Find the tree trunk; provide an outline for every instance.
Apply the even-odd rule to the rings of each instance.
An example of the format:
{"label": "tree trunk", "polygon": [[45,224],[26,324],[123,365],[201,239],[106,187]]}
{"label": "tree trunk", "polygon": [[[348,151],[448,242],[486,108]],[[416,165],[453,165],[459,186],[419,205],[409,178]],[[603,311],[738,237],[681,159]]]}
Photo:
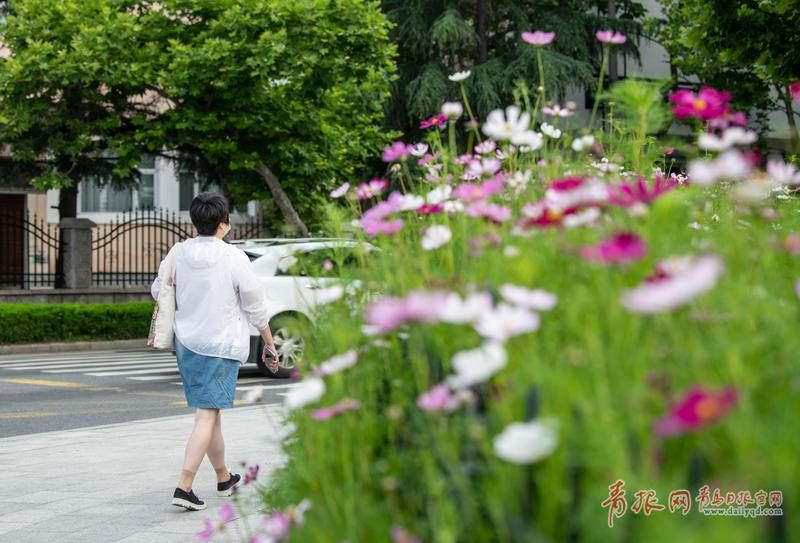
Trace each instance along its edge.
{"label": "tree trunk", "polygon": [[307,227],[300,218],[293,206],[288,196],[283,189],[278,179],[265,164],[261,164],[255,167],[256,172],[263,177],[277,205],[290,227],[304,236],[308,236],[309,232]]}
{"label": "tree trunk", "polygon": [[[66,218],[74,218],[77,214],[77,200],[79,180],[73,179],[73,184],[69,187],[64,187],[59,190],[59,202],[58,206],[59,214],[59,220]],[[60,235],[56,267],[55,288],[65,288],[64,270],[63,266],[65,250],[63,235]]]}
{"label": "tree trunk", "polygon": [[490,0],[476,0],[475,25],[478,38],[478,46],[476,56],[476,64],[481,64],[486,62],[488,58],[488,12],[490,8]]}
{"label": "tree trunk", "polygon": [[790,142],[789,146],[791,152],[798,152],[800,149],[800,136],[796,122],[791,93],[787,84],[784,88],[777,87],[785,106],[789,128],[789,136]]}
{"label": "tree trunk", "polygon": [[[609,48],[608,72],[607,79],[610,84],[618,79],[618,67],[616,50],[613,46]],[[609,19],[613,19],[616,18],[616,0],[608,0],[607,5],[607,10]]]}

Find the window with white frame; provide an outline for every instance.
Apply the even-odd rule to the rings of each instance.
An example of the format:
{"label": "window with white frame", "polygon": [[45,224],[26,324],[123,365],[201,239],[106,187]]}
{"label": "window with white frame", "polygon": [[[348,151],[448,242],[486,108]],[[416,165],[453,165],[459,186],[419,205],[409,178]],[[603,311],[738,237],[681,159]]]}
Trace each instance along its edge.
{"label": "window with white frame", "polygon": [[151,209],[155,207],[156,180],[155,157],[150,155],[143,155],[138,167],[139,175],[139,182],[133,187],[120,188],[109,184],[99,184],[95,178],[89,178],[82,180],[79,187],[81,212],[120,212],[131,211],[135,209]]}

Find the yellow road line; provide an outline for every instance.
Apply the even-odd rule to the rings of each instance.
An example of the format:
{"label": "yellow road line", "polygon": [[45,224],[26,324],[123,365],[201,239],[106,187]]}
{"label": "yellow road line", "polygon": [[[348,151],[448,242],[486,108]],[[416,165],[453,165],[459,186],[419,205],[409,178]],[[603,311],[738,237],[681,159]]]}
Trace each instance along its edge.
{"label": "yellow road line", "polygon": [[42,417],[55,416],[59,414],[54,412],[31,412],[9,413],[0,413],[0,419],[16,419],[27,418]]}
{"label": "yellow road line", "polygon": [[29,385],[50,387],[73,388],[85,387],[87,385],[80,383],[65,381],[45,380],[18,378],[5,378],[0,380],[0,382]]}

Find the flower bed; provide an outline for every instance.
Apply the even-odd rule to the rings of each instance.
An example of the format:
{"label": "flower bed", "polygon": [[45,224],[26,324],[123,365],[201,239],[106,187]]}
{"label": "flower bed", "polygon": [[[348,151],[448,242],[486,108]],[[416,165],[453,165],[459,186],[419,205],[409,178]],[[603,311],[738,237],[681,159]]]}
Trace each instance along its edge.
{"label": "flower bed", "polygon": [[[346,298],[327,306],[317,320],[298,385],[285,398],[296,432],[284,442],[290,461],[264,493],[267,505],[293,515],[276,530],[270,516],[253,541],[349,542],[712,541],[792,540],[800,531],[797,518],[777,516],[784,502],[798,501],[800,433],[795,431],[800,404],[799,347],[800,217],[795,189],[800,179],[794,166],[775,159],[762,171],[748,148],[754,142],[740,114],[730,111],[727,93],[705,89],[699,94],[673,93],[674,113],[702,127],[703,156],[688,162],[688,179],[675,171],[670,151],[651,136],[668,119],[660,88],[630,81],[611,88],[616,114],[608,132],[578,125],[573,110],[547,101],[543,80],[534,103],[524,92],[519,105],[493,112],[481,126],[471,116],[463,125],[467,152],[458,153],[461,105],[446,104],[441,115],[425,121],[429,136],[423,144],[394,143],[382,157],[393,166],[395,193],[379,180],[357,187],[341,186],[331,197],[371,200],[372,205],[355,223],[377,248],[351,274],[361,287],[356,299]],[[742,512],[708,519],[720,505],[761,511],[759,518],[746,518]],[[598,37],[609,48],[624,37],[606,32]],[[545,47],[552,37],[528,35],[526,42]],[[334,225],[347,218],[333,208]]]}

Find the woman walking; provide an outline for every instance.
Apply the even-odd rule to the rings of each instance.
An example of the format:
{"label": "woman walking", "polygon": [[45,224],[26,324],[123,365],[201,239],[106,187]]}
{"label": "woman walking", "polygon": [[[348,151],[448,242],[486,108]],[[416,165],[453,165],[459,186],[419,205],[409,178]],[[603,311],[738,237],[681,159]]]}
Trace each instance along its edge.
{"label": "woman walking", "polygon": [[197,237],[174,246],[165,260],[174,258],[174,278],[164,278],[166,267],[163,261],[150,291],[157,301],[162,281],[171,280],[175,286],[176,308],[174,325],[175,345],[178,365],[188,406],[196,408],[193,430],[186,445],[182,472],[171,504],[191,510],[203,510],[207,506],[193,491],[193,482],[203,458],[207,456],[216,473],[218,496],[230,496],[241,479],[241,475],[230,472],[225,462],[225,445],[222,432],[220,409],[232,408],[240,363],[248,360],[250,348],[248,323],[258,329],[270,353],[273,371],[277,371],[278,360],[268,322],[268,315],[264,293],[244,252],[222,241],[230,229],[228,205],[224,197],[217,193],[203,193],[194,198],[190,206],[190,217],[198,233]]}

